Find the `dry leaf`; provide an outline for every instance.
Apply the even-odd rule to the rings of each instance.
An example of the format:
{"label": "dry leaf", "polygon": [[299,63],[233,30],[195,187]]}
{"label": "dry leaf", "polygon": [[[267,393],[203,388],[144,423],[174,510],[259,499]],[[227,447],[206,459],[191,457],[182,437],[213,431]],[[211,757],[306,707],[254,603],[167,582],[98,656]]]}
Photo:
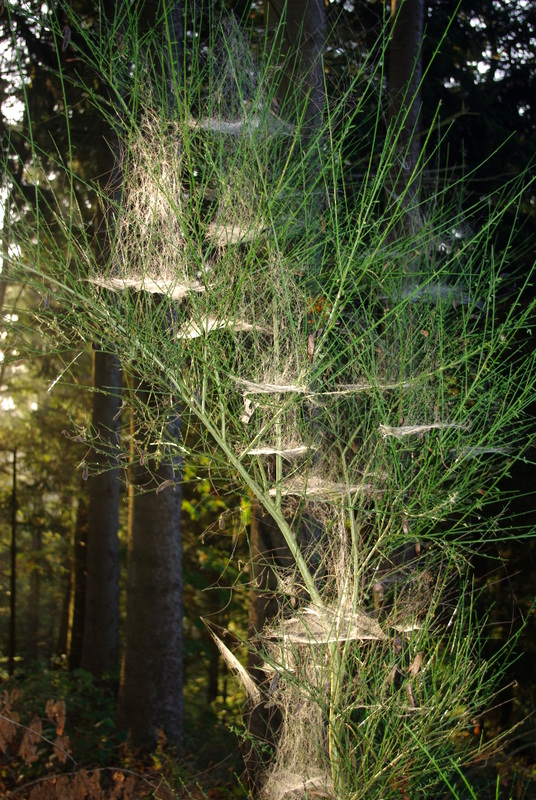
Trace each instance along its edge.
{"label": "dry leaf", "polygon": [[16,712],[12,712],[10,709],[5,709],[4,712],[0,717],[0,753],[6,753],[9,745],[15,736],[17,729],[17,725],[14,723],[18,722],[19,716]]}
{"label": "dry leaf", "polygon": [[28,800],[56,800],[57,797],[54,783],[49,780],[45,780],[32,787],[31,791],[28,797]]}
{"label": "dry leaf", "polygon": [[424,655],[423,652],[418,652],[408,670],[411,676],[416,676],[419,671],[421,667]]}
{"label": "dry leaf", "polygon": [[106,796],[100,784],[100,774],[99,770],[95,770],[90,774],[84,769],[80,769],[73,777],[73,791],[75,798],[84,798],[84,800],[106,800]]}
{"label": "dry leaf", "polygon": [[315,348],[315,338],[313,334],[309,334],[307,340],[307,351],[308,359],[311,363],[313,361]]}
{"label": "dry leaf", "polygon": [[55,796],[56,800],[79,800],[75,796],[69,775],[58,775],[54,782],[55,786]]}
{"label": "dry leaf", "polygon": [[133,800],[136,787],[136,781],[133,775],[125,774],[124,772],[116,771],[113,775],[114,788],[109,796],[110,800],[129,800]]}
{"label": "dry leaf", "polygon": [[41,721],[38,717],[34,717],[31,722],[28,728],[26,728],[19,748],[19,755],[26,765],[30,765],[38,759],[37,746],[41,738],[42,730],[42,725]]}
{"label": "dry leaf", "polygon": [[71,30],[69,25],[65,25],[62,32],[63,33],[62,50],[62,51],[66,51],[69,45],[71,38]]}
{"label": "dry leaf", "polygon": [[123,788],[125,781],[125,774],[120,771],[114,772],[112,777],[113,783],[113,788],[109,796],[109,800],[120,800],[123,796]]}
{"label": "dry leaf", "polygon": [[412,687],[410,683],[409,682],[406,686],[406,692],[408,699],[409,707],[413,710],[416,706],[413,693]]}
{"label": "dry leaf", "polygon": [[261,700],[261,695],[257,686],[247,671],[233,654],[206,623],[205,624],[208,630],[220,652],[220,653],[228,668],[235,672],[238,678],[239,678],[246,693],[255,705],[259,704]]}
{"label": "dry leaf", "polygon": [[172,479],[169,479],[164,481],[157,487],[156,492],[157,495],[163,491],[167,488],[177,485],[175,484],[178,482]]}
{"label": "dry leaf", "polygon": [[69,737],[65,735],[59,735],[56,739],[54,743],[54,754],[61,763],[66,763],[69,756],[71,752],[70,745]]}
{"label": "dry leaf", "polygon": [[20,699],[22,695],[22,691],[18,688],[13,688],[9,694],[4,693],[5,697],[4,702],[6,703],[6,707],[10,707]]}
{"label": "dry leaf", "polygon": [[128,775],[125,780],[123,784],[123,800],[134,800],[135,795],[137,786],[137,782],[133,775]]}
{"label": "dry leaf", "polygon": [[124,781],[124,774],[119,771],[114,772],[112,777],[113,783],[113,787],[112,791],[109,795],[110,800],[117,800],[121,797],[122,793],[122,785]]}
{"label": "dry leaf", "polygon": [[256,409],[256,404],[252,402],[247,396],[244,400],[244,412],[241,417],[241,422],[245,424],[249,423],[252,416]]}
{"label": "dry leaf", "polygon": [[66,718],[66,708],[64,700],[56,701],[50,698],[47,702],[45,709],[45,714],[50,722],[56,723],[56,732],[58,736],[62,735],[64,730]]}

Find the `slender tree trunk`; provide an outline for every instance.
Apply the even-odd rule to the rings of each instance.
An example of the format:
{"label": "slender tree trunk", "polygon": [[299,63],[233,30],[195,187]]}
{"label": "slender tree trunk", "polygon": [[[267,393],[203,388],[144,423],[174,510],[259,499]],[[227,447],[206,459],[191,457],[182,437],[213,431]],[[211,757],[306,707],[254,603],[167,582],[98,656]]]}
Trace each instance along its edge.
{"label": "slender tree trunk", "polygon": [[[119,663],[119,574],[120,570],[119,543],[120,470],[119,466],[121,426],[120,413],[122,378],[121,364],[117,354],[103,351],[99,343],[94,343],[92,354],[93,396],[92,411],[92,435],[94,443],[92,471],[88,479],[88,499],[85,607],[82,645],[79,658],[80,666],[97,676],[114,671]],[[108,164],[101,164],[102,175],[106,176],[106,184],[103,188],[113,200],[107,214],[99,214],[95,236],[96,259],[105,272],[109,267],[111,244],[114,235],[116,206],[120,202],[123,178],[122,165],[119,156],[119,143],[115,134],[110,132],[111,145]],[[102,8],[103,14],[111,20],[115,15],[119,4],[104,2]]]}
{"label": "slender tree trunk", "polygon": [[17,513],[18,508],[17,495],[17,450],[13,450],[12,471],[11,521],[10,565],[10,611],[9,634],[8,663],[8,670],[9,676],[13,674],[15,669],[17,626]]}
{"label": "slender tree trunk", "polygon": [[68,576],[63,589],[63,597],[59,620],[59,626],[56,645],[56,650],[55,654],[57,658],[63,660],[69,652],[70,618],[70,611],[73,581],[73,554],[72,551],[65,563],[65,567],[68,572]]}
{"label": "slender tree trunk", "polygon": [[[277,574],[272,567],[279,569],[290,569],[293,565],[293,559],[282,534],[271,516],[263,513],[256,503],[252,515],[250,530],[250,542],[252,569],[252,581],[253,587],[250,595],[249,612],[249,639],[254,640],[257,634],[261,632],[267,619],[273,618],[279,609]],[[251,651],[250,656],[250,667],[255,678],[261,682],[265,677],[264,672],[258,669],[264,661]]]}
{"label": "slender tree trunk", "polygon": [[92,430],[97,442],[96,459],[97,474],[89,476],[89,495],[84,638],[80,666],[96,675],[114,670],[118,663],[119,619],[119,544],[118,535],[120,492],[119,469],[119,443],[120,439],[119,416],[122,374],[118,357],[95,348],[93,352],[93,405]]}
{"label": "slender tree trunk", "polygon": [[[182,743],[183,727],[182,551],[181,528],[182,492],[180,483],[182,470],[180,459],[161,462],[152,444],[141,459],[135,449],[135,440],[142,441],[146,418],[134,408],[131,419],[131,455],[128,545],[126,639],[119,692],[118,721],[128,731],[133,745],[153,746],[160,731],[175,744]],[[165,38],[169,58],[166,67],[168,110],[172,110],[175,104],[176,76],[181,63],[180,55],[183,38],[182,2],[168,3]],[[180,435],[179,410],[159,409],[151,385],[141,382],[134,389],[138,404],[159,415],[168,414],[164,435],[168,442],[178,442]],[[147,302],[147,314],[152,305]]]}
{"label": "slender tree trunk", "polygon": [[208,676],[206,698],[208,705],[217,699],[219,692],[219,682],[220,662],[219,651],[214,642],[210,642],[209,648],[209,657]]}
{"label": "slender tree trunk", "polygon": [[410,209],[404,223],[404,227],[414,229],[419,222],[412,217],[411,206],[415,204],[418,192],[418,177],[413,174],[419,161],[421,150],[419,127],[421,109],[422,47],[425,5],[423,0],[401,0],[392,6],[391,36],[389,50],[388,85],[389,99],[387,117],[392,136],[396,138],[396,148],[393,140],[393,152],[401,154],[389,172],[387,184],[388,205],[394,208],[399,202]]}
{"label": "slender tree trunk", "polygon": [[3,204],[4,206],[4,213],[2,223],[2,241],[1,245],[2,261],[2,271],[0,274],[0,312],[3,310],[5,299],[6,290],[8,282],[8,267],[9,231],[8,227],[9,213],[9,206],[10,196],[9,192]]}
{"label": "slender tree trunk", "polygon": [[73,557],[70,582],[71,590],[69,613],[68,653],[69,670],[80,668],[84,634],[86,579],[87,572],[86,565],[88,530],[88,509],[82,493],[78,505],[73,545]]}
{"label": "slender tree trunk", "polygon": [[[132,462],[136,458],[139,462],[130,470],[129,534],[127,588],[126,644],[121,679],[118,714],[119,723],[129,731],[131,741],[136,745],[153,746],[160,731],[174,743],[181,743],[183,722],[182,705],[183,664],[182,633],[182,568],[181,513],[182,492],[180,482],[181,462],[157,463],[154,451],[140,459],[138,454],[132,452]],[[166,425],[167,439],[178,440],[180,423],[178,416]],[[132,440],[142,428],[142,420],[132,414]],[[150,386],[136,386],[137,397],[151,394]]]}
{"label": "slender tree trunk", "polygon": [[324,100],[324,74],[322,57],[326,36],[326,17],[324,0],[265,0],[265,10],[269,25],[275,24],[279,25],[279,35],[282,36],[281,51],[283,57],[282,72],[283,77],[279,87],[279,93],[284,113],[291,118],[300,116],[305,105],[305,128],[309,128],[314,134],[321,122]]}
{"label": "slender tree trunk", "polygon": [[[252,589],[250,593],[248,615],[248,638],[253,644],[269,619],[273,619],[280,609],[280,603],[278,593],[279,588],[275,568],[291,568],[293,563],[289,549],[277,525],[271,516],[264,513],[256,502],[253,506],[250,530],[250,542],[252,581]],[[259,748],[259,742],[271,745],[276,741],[281,719],[280,713],[262,703],[255,706],[250,706],[246,712],[247,727],[251,740],[245,743],[244,754],[245,769],[248,781],[252,789],[256,788],[265,771],[271,757],[271,747]],[[251,648],[248,657],[248,666],[250,674],[259,685],[266,683],[266,674],[263,669],[264,659]]]}
{"label": "slender tree trunk", "polygon": [[29,581],[28,614],[27,624],[28,628],[27,633],[25,662],[27,668],[31,668],[38,659],[38,647],[40,623],[40,606],[41,584],[42,558],[42,530],[40,524],[38,523],[32,527],[31,537],[32,535],[31,557],[32,563]]}

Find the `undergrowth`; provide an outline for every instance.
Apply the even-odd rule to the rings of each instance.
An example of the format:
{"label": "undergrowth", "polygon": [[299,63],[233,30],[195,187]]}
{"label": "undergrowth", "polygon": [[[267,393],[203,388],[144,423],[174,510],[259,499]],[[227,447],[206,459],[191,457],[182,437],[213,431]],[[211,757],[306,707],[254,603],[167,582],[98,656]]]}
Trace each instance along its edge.
{"label": "undergrowth", "polygon": [[5,800],[19,798],[26,800],[134,800],[175,800],[179,798],[224,800],[246,796],[238,777],[243,769],[233,733],[217,719],[217,711],[205,702],[191,700],[187,703],[186,724],[191,734],[187,735],[183,754],[168,744],[162,733],[155,748],[150,753],[128,746],[126,733],[117,728],[114,721],[116,697],[112,682],[108,686],[81,669],[70,672],[58,669],[17,677],[4,681],[0,702],[0,794]]}

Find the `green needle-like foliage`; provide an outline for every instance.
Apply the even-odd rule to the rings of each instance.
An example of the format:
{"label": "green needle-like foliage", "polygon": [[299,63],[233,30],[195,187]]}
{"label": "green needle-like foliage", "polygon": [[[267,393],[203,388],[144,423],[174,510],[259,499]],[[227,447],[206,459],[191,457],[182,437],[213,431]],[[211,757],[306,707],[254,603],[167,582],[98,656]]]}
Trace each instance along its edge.
{"label": "green needle-like foliage", "polygon": [[[184,455],[208,458],[211,479],[250,496],[274,520],[287,545],[293,567],[277,570],[281,611],[254,644],[264,661],[270,690],[249,688],[256,701],[279,708],[283,721],[263,798],[322,796],[339,799],[435,796],[481,746],[467,735],[473,717],[488,705],[506,653],[487,664],[482,658],[483,625],[476,620],[467,559],[482,541],[512,535],[504,516],[495,519],[490,506],[500,500],[499,480],[526,450],[529,425],[524,413],[534,396],[533,306],[521,281],[504,302],[503,274],[514,258],[514,235],[506,248],[494,246],[503,216],[521,203],[523,181],[505,187],[501,201],[462,209],[463,182],[435,186],[433,196],[397,206],[385,203],[386,176],[403,158],[392,135],[372,154],[359,182],[347,178],[352,132],[365,126],[382,136],[382,115],[367,116],[372,105],[381,108],[381,43],[353,84],[340,93],[332,87],[322,127],[313,133],[304,125],[304,106],[283,119],[275,111],[279,55],[268,48],[255,62],[243,37],[232,25],[219,31],[220,49],[212,59],[187,36],[182,68],[166,81],[166,61],[150,39],[139,41],[136,18],[118,18],[94,37],[86,25],[72,25],[71,46],[108,86],[105,97],[85,88],[120,139],[120,192],[100,199],[108,210],[111,245],[106,259],[96,257],[87,235],[74,224],[79,217],[74,196],[51,198],[45,175],[34,175],[35,204],[10,224],[19,249],[9,269],[55,302],[42,304],[35,314],[52,347],[77,347],[96,340],[120,355],[125,373],[148,381],[157,400],[137,409],[145,415],[145,439],[134,443],[140,457],[155,445],[162,459],[175,458],[177,443],[165,441],[166,419],[181,402]],[[480,220],[469,237],[457,238],[465,217]],[[54,165],[70,184],[69,157]],[[434,156],[427,155],[414,178],[423,179]],[[138,405],[144,398],[132,391],[128,402]]]}

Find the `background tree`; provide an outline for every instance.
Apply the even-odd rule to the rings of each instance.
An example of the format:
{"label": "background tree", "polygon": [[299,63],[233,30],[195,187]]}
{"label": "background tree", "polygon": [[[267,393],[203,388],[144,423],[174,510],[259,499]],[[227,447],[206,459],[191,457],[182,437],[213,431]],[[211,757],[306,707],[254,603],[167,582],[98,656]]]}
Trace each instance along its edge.
{"label": "background tree", "polygon": [[388,50],[388,92],[386,121],[390,134],[396,143],[395,162],[388,175],[387,186],[387,205],[394,209],[400,204],[405,204],[411,209],[405,219],[406,225],[417,225],[415,204],[418,194],[418,188],[415,184],[415,174],[420,160],[422,131],[421,114],[422,99],[421,84],[423,76],[422,59],[425,6],[424,0],[403,0],[391,3],[391,32]]}
{"label": "background tree", "polygon": [[[5,543],[10,523],[9,498],[12,480],[9,448],[16,447],[18,455],[17,480],[17,545],[18,551],[17,602],[18,634],[15,667],[23,666],[30,670],[68,652],[64,645],[58,655],[56,648],[60,617],[70,569],[71,543],[76,521],[80,480],[76,469],[83,455],[83,451],[72,445],[65,453],[65,438],[61,433],[68,414],[80,423],[84,412],[77,401],[58,389],[51,398],[45,391],[51,380],[42,383],[37,367],[46,369],[47,363],[35,363],[30,366],[21,364],[11,376],[11,367],[7,365],[5,379],[9,385],[11,410],[4,409],[2,415],[1,439],[3,452],[1,480],[2,504],[2,539]],[[2,591],[6,599],[9,586],[8,550],[2,551]],[[3,637],[7,636],[6,619],[3,615],[2,622]]]}
{"label": "background tree", "polygon": [[[49,26],[43,25],[38,4],[31,4],[25,11],[17,10],[4,19],[21,50],[12,50],[13,59],[10,89],[14,97],[24,98],[25,116],[20,131],[13,127],[8,134],[19,160],[18,172],[20,180],[33,157],[24,134],[39,119],[39,133],[32,139],[41,149],[41,162],[47,164],[53,176],[58,161],[77,165],[78,177],[70,183],[70,197],[76,203],[77,224],[88,241],[102,239],[102,222],[96,195],[89,186],[89,180],[109,182],[112,160],[108,143],[110,127],[90,114],[87,98],[72,81],[74,74],[72,52],[69,43],[69,19],[59,11],[58,26],[64,32],[61,47],[55,39]],[[76,572],[76,582],[73,586],[75,611],[71,618],[78,624],[70,640],[73,649],[70,658],[72,667],[82,665],[98,674],[117,666],[119,612],[118,601],[118,515],[119,493],[118,471],[113,469],[114,444],[107,440],[117,438],[117,393],[110,390],[120,387],[121,379],[117,359],[94,350],[95,378],[104,380],[104,384],[95,384],[93,426],[103,437],[96,454],[96,468],[89,475],[89,508],[88,531],[85,535],[88,556],[83,569]],[[33,69],[33,80],[25,84],[25,76],[16,70],[22,67],[16,56],[21,51],[28,52]],[[68,136],[59,119],[69,113],[73,118]],[[96,11],[82,3],[77,8],[91,17]],[[78,605],[87,600],[87,626],[82,625],[86,611]],[[32,204],[31,181],[27,181],[27,200]],[[65,83],[59,75],[58,67],[64,71]],[[79,548],[73,562],[79,562]],[[82,651],[84,635],[87,640]]]}
{"label": "background tree", "polygon": [[118,665],[119,635],[119,540],[118,536],[120,491],[119,456],[120,416],[122,375],[118,357],[114,354],[101,351],[97,344],[93,350],[93,396],[92,429],[96,444],[95,461],[92,467],[95,472],[89,478],[87,551],[86,564],[84,632],[80,666],[96,675],[116,669]]}
{"label": "background tree", "polygon": [[[181,535],[182,492],[181,487],[182,457],[163,457],[160,441],[165,441],[168,447],[178,446],[180,439],[180,423],[179,410],[170,393],[159,396],[150,380],[133,376],[130,389],[138,399],[131,412],[131,462],[129,474],[129,509],[126,637],[119,695],[118,717],[135,744],[154,745],[161,730],[170,741],[181,743],[183,734],[182,540]],[[163,4],[159,24],[164,28],[164,46],[155,58],[161,63],[157,76],[165,84],[157,89],[171,109],[177,101],[174,96],[178,83],[176,72],[181,66],[178,54],[183,38],[182,6],[176,3]],[[154,299],[156,324],[164,330],[174,330],[173,310],[163,314],[157,310],[158,298]],[[147,424],[147,409],[152,406],[163,421],[160,431]],[[117,226],[116,237],[133,235],[128,218],[124,227]],[[136,209],[120,203],[119,212],[130,216]],[[148,205],[145,212],[152,214],[154,210]],[[152,299],[139,300],[151,304]]]}
{"label": "background tree", "polygon": [[81,490],[77,508],[76,519],[72,540],[70,557],[66,562],[66,567],[68,571],[68,580],[66,584],[62,608],[58,637],[57,654],[59,658],[66,656],[69,669],[74,670],[80,668],[84,643],[86,604],[88,525],[88,514],[87,499],[83,490]]}

